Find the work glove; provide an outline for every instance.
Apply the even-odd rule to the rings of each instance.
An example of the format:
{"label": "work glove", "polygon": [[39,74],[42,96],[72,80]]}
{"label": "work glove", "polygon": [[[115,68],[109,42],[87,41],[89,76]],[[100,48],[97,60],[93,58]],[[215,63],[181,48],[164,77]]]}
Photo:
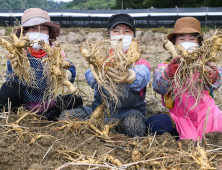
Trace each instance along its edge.
{"label": "work glove", "polygon": [[66,70],[66,76],[68,80],[69,81],[70,81],[72,77],[72,73],[68,70]]}
{"label": "work glove", "polygon": [[166,74],[168,78],[173,78],[176,72],[176,71],[178,68],[180,64],[180,57],[179,56],[174,58],[173,58],[166,67],[164,71],[165,71],[165,75]]}
{"label": "work glove", "polygon": [[9,54],[8,57],[11,65],[14,70],[17,68],[18,64],[18,56],[14,56],[13,54]]}
{"label": "work glove", "polygon": [[211,62],[207,62],[205,67],[208,73],[211,80],[211,84],[213,84],[218,80],[219,76],[219,72],[217,67],[215,63]]}
{"label": "work glove", "polygon": [[59,80],[68,81],[66,80],[70,81],[72,77],[72,73],[68,70],[64,69],[65,73],[66,71],[65,76],[61,75],[58,76],[58,78]]}
{"label": "work glove", "polygon": [[132,84],[134,81],[136,77],[136,74],[134,70],[130,69],[129,69],[125,72],[121,72],[116,70],[116,69],[109,67],[107,67],[109,71],[106,71],[106,72],[108,75],[113,77],[114,78],[113,80],[117,83],[119,84],[122,83]]}

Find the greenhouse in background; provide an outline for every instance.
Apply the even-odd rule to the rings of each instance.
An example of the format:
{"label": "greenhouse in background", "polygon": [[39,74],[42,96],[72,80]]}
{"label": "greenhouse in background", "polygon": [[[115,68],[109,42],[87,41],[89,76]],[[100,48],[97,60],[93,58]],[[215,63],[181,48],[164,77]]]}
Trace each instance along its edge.
{"label": "greenhouse in background", "polygon": [[[56,9],[45,9],[49,13],[52,20],[60,23],[61,27],[65,28],[69,27],[96,28],[107,28],[107,21],[110,16],[114,14],[121,13],[127,13],[134,17],[136,24],[136,28],[155,28],[159,27],[172,28],[177,19],[181,17],[187,16],[191,16],[196,18],[200,21],[202,26],[209,27],[222,27],[222,7],[204,7],[200,8],[170,8],[148,9],[135,9],[113,10],[80,10],[62,9],[64,10]],[[8,10],[0,9],[0,26],[12,26],[17,25],[16,20],[20,21],[24,10]]]}

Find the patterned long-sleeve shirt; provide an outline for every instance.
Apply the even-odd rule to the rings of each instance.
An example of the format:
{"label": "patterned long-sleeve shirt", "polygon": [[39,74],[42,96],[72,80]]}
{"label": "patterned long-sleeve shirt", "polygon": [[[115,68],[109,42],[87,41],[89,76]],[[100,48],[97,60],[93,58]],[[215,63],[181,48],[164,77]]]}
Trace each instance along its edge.
{"label": "patterned long-sleeve shirt", "polygon": [[[164,95],[168,92],[169,92],[170,89],[172,84],[172,81],[168,80],[164,75],[164,71],[166,67],[167,64],[161,64],[161,66],[154,71],[153,78],[153,90],[158,93],[162,95]],[[208,89],[205,90],[209,90],[211,92],[214,90],[216,90],[221,86],[222,82],[222,69],[218,67],[219,75],[219,77],[217,81]]]}

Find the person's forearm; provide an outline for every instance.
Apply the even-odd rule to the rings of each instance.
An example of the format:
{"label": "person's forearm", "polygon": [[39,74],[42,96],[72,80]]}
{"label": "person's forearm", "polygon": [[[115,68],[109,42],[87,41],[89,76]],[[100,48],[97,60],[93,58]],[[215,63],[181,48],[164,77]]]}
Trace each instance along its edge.
{"label": "person's forearm", "polygon": [[143,89],[148,83],[150,79],[150,71],[148,67],[144,65],[137,65],[132,69],[135,71],[136,75],[135,80],[132,82],[134,83],[128,84],[128,87],[134,91],[139,91]]}
{"label": "person's forearm", "polygon": [[162,95],[164,95],[169,91],[171,87],[171,83],[170,82],[164,75],[164,71],[165,67],[161,68],[159,68],[154,71],[153,78],[153,90],[158,93]]}
{"label": "person's forearm", "polygon": [[219,76],[215,83],[210,87],[214,90],[215,90],[219,89],[222,83],[222,69],[220,68],[218,68]]}
{"label": "person's forearm", "polygon": [[97,83],[90,69],[88,69],[85,74],[85,77],[89,86],[93,89],[96,89],[97,87]]}
{"label": "person's forearm", "polygon": [[[71,67],[67,70],[71,72],[71,76],[69,81],[72,83],[74,82],[76,74],[75,66],[72,64],[72,62],[70,62],[71,64]],[[69,61],[68,59],[67,61]]]}

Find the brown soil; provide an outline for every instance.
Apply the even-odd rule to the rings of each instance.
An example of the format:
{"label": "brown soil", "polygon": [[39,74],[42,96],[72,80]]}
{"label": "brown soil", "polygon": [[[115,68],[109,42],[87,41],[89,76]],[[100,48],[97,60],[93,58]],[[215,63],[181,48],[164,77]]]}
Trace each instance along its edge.
{"label": "brown soil", "polygon": [[[102,155],[107,154],[114,156],[120,160],[123,164],[127,164],[143,160],[153,160],[146,163],[129,166],[127,169],[196,169],[200,169],[200,165],[196,163],[190,155],[194,155],[194,146],[196,146],[196,142],[189,140],[176,141],[175,137],[171,136],[170,134],[166,133],[161,136],[148,136],[141,138],[129,138],[123,135],[111,133],[108,135],[112,138],[108,139],[98,136],[95,132],[90,129],[84,132],[85,127],[77,127],[76,125],[59,130],[54,130],[59,127],[67,123],[61,122],[46,122],[46,120],[41,120],[35,116],[28,116],[20,122],[19,126],[23,127],[21,131],[11,128],[11,123],[16,121],[21,116],[17,115],[11,115],[9,120],[8,127],[5,123],[7,119],[1,119],[0,125],[1,129],[0,144],[1,149],[0,152],[0,169],[8,169],[12,170],[27,169],[46,169],[46,170],[58,168],[64,164],[69,163],[79,158],[84,158],[81,160],[87,160],[91,158],[98,160],[100,165],[111,166],[114,164],[110,162]],[[217,148],[221,148],[222,144],[222,134],[218,132],[206,134],[207,144],[205,149],[208,151]],[[208,157],[211,167],[217,167],[219,170],[222,158],[220,150],[208,152]],[[132,151],[135,149],[140,151],[142,157],[137,160],[132,160]],[[89,166],[70,166],[63,169],[90,169]],[[31,141],[36,135],[45,135],[30,144]],[[114,149],[113,146],[117,146],[121,148]],[[106,170],[110,168],[102,168]],[[112,147],[104,145],[111,145]],[[91,168],[95,168],[92,165]]]}

